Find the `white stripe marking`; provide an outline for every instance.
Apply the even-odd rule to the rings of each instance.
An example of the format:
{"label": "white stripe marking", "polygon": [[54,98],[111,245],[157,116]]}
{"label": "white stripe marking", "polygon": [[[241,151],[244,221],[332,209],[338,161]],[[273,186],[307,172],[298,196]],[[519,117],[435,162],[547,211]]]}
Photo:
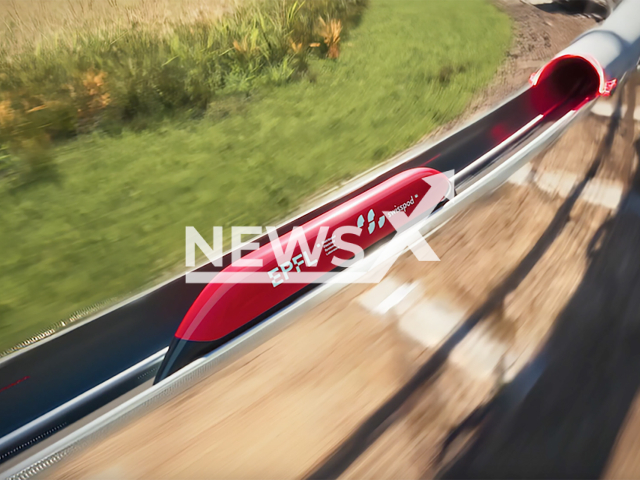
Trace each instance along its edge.
{"label": "white stripe marking", "polygon": [[[569,196],[580,179],[578,175],[570,172],[554,171],[550,171],[534,172],[528,163],[507,180],[513,184],[521,186],[532,184],[541,190],[552,195],[557,195],[563,198]],[[601,206],[613,210],[617,208],[621,200],[623,192],[623,188],[622,183],[603,179],[593,179],[587,183],[580,197],[581,200],[591,204]]]}
{"label": "white stripe marking", "polygon": [[372,311],[376,313],[383,315],[396,306],[405,299],[410,292],[416,287],[417,283],[407,283],[402,285],[396,289]]}

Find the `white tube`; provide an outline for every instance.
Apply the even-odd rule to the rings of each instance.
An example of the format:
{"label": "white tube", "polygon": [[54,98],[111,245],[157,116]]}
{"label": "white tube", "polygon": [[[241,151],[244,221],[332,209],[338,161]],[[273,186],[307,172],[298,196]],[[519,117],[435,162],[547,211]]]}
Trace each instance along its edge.
{"label": "white tube", "polygon": [[596,96],[603,95],[608,95],[612,92],[620,78],[627,72],[635,68],[640,57],[640,0],[624,0],[600,26],[586,32],[580,36],[568,47],[559,53],[549,62],[531,76],[530,81],[534,88],[546,77],[569,61],[587,61],[597,74],[599,83]]}

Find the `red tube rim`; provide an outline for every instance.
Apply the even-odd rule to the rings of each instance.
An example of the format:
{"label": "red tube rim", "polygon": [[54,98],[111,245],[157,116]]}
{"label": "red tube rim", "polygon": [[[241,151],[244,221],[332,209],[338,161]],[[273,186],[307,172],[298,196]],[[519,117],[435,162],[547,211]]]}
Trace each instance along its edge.
{"label": "red tube rim", "polygon": [[532,86],[536,86],[545,71],[550,68],[556,65],[559,61],[569,59],[578,59],[586,61],[591,65],[596,72],[599,78],[598,96],[610,96],[617,83],[617,79],[607,80],[604,70],[597,60],[589,55],[583,55],[565,54],[556,57],[542,67],[531,75],[529,81]]}

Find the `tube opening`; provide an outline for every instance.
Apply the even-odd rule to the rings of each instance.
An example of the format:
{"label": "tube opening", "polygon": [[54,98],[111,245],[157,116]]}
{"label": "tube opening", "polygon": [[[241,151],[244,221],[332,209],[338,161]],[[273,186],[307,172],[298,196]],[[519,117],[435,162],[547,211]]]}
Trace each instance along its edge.
{"label": "tube opening", "polygon": [[615,80],[607,82],[604,72],[596,60],[585,56],[569,55],[564,55],[554,59],[531,76],[530,82],[534,89],[534,96],[535,104],[543,114],[562,103],[568,103],[574,108],[598,97],[604,95],[609,95],[616,84]]}

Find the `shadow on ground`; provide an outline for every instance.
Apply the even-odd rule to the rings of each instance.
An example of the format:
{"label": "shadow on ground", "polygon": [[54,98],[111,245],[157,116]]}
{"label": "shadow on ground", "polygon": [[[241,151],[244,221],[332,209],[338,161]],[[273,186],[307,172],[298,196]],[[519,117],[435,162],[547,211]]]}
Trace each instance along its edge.
{"label": "shadow on ground", "polygon": [[[589,253],[591,262],[581,284],[557,320],[548,340],[534,360],[497,394],[493,401],[470,417],[468,427],[479,426],[477,434],[470,446],[439,473],[440,478],[597,478],[602,474],[621,427],[640,385],[640,173],[636,173],[616,215],[604,224],[591,241]],[[640,139],[633,144],[633,119],[625,119],[624,135],[630,135],[628,156],[640,155]],[[603,149],[617,127],[615,117]],[[629,103],[635,105],[635,94],[630,94]]]}
{"label": "shadow on ground", "polygon": [[551,3],[545,3],[534,5],[537,8],[548,13],[556,14],[575,15],[584,15],[593,17],[599,20],[605,19],[609,14],[609,10],[605,4],[592,0],[563,0],[561,1],[555,1]]}

